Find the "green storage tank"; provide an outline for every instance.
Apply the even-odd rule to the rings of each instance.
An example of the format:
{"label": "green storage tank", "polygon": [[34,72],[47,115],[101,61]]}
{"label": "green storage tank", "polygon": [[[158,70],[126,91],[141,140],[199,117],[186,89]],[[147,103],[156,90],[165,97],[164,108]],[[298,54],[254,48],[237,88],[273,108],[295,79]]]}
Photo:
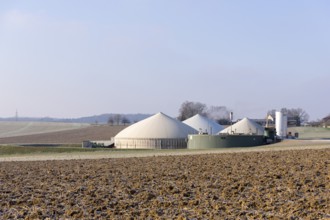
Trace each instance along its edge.
{"label": "green storage tank", "polygon": [[198,149],[217,148],[221,148],[242,147],[247,147],[263,145],[264,143],[265,137],[262,135],[254,135],[236,134],[230,135],[232,134],[221,134],[219,135],[189,135],[188,137],[188,141],[187,148],[190,149]]}

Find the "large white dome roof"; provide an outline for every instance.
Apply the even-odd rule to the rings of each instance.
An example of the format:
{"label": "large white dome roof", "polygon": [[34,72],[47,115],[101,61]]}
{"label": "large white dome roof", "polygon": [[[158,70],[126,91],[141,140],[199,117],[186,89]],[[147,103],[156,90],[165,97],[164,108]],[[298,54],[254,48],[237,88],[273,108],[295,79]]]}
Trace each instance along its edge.
{"label": "large white dome roof", "polygon": [[128,127],[117,134],[114,138],[136,138],[134,139],[143,138],[161,139],[176,138],[186,138],[190,134],[195,134],[198,132],[191,127],[183,123],[160,112],[150,117],[136,123]]}
{"label": "large white dome roof", "polygon": [[251,134],[264,135],[264,128],[260,125],[251,119],[245,118],[230,126],[226,128],[220,132],[219,133],[238,134]]}
{"label": "large white dome roof", "polygon": [[199,114],[196,114],[196,115],[182,122],[190,126],[198,131],[205,132],[206,132],[209,134],[215,134],[219,132],[225,128],[221,125],[210,119],[203,116]]}

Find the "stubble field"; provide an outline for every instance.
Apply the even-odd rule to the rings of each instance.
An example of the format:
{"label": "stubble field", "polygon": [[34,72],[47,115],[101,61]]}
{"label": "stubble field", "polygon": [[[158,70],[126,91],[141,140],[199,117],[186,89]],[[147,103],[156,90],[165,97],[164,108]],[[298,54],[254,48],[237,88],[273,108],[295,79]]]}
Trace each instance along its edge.
{"label": "stubble field", "polygon": [[279,219],[287,218],[296,219],[325,219],[330,218],[330,149],[297,150],[253,152],[173,156],[164,156],[133,158],[116,158],[93,160],[6,162],[0,162],[0,219],[22,218],[35,219],[147,219]]}

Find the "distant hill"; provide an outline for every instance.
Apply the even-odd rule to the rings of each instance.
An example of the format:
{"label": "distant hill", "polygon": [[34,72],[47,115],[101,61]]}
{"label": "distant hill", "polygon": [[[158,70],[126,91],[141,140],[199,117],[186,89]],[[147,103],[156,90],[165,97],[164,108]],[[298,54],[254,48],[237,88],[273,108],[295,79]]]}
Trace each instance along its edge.
{"label": "distant hill", "polygon": [[[109,118],[119,114],[117,114],[111,113],[107,114],[104,114],[91,116],[76,118],[62,118],[42,117],[20,117],[16,119],[15,117],[5,118],[0,118],[0,121],[19,121],[40,122],[60,122],[75,123],[79,123],[100,124],[107,124]],[[125,117],[131,123],[137,122],[142,120],[152,115],[150,114],[120,114],[122,118]]]}

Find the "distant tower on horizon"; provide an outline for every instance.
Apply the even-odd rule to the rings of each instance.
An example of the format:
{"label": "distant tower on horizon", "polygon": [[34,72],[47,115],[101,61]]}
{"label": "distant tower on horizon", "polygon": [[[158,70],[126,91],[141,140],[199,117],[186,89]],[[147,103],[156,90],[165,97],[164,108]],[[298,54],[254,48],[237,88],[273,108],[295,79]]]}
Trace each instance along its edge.
{"label": "distant tower on horizon", "polygon": [[18,112],[16,108],[15,119],[15,121],[18,121]]}

